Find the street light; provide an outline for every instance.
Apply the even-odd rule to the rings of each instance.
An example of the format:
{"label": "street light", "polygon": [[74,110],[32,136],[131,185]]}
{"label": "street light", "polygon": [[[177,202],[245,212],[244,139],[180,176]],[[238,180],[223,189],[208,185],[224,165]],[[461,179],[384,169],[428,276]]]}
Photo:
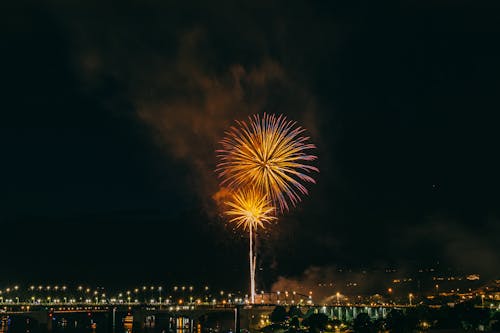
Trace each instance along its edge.
{"label": "street light", "polygon": [[409,295],[409,306],[412,306],[412,301],[413,295],[411,292]]}

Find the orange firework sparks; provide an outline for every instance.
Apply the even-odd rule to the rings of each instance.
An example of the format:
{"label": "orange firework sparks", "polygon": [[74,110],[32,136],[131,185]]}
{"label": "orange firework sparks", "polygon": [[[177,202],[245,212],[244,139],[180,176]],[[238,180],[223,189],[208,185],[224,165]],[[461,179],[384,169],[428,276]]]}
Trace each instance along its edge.
{"label": "orange firework sparks", "polygon": [[274,212],[275,210],[270,201],[268,200],[266,195],[264,195],[254,187],[252,188],[243,190],[239,190],[233,194],[231,200],[227,201],[226,204],[230,208],[224,212],[230,219],[230,223],[235,223],[237,227],[241,227],[246,230],[252,229],[255,230],[258,228],[264,228],[264,223],[269,223],[276,219]]}
{"label": "orange firework sparks", "polygon": [[282,115],[278,116],[265,114],[263,116],[255,115],[249,118],[249,122],[237,121],[238,127],[231,127],[226,136],[221,142],[223,148],[217,151],[220,161],[216,170],[222,180],[221,184],[234,189],[241,187],[255,186],[263,193],[268,193],[272,202],[278,204],[281,210],[289,209],[288,202],[295,206],[297,202],[301,200],[300,196],[309,193],[303,183],[316,183],[310,174],[319,171],[316,167],[308,164],[318,157],[307,153],[316,146],[308,142],[310,137],[302,136],[305,130]]}

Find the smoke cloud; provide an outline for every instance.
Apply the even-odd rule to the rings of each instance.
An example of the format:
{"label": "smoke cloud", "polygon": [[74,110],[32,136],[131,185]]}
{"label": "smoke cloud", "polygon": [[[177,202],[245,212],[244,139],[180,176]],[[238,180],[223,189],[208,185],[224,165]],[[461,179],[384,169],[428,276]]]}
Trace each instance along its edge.
{"label": "smoke cloud", "polygon": [[[152,15],[150,21],[146,23],[143,29],[133,29],[118,17],[113,18],[115,24],[108,27],[107,34],[103,36],[100,30],[90,30],[91,25],[79,16],[69,13],[64,23],[72,30],[72,41],[75,45],[75,61],[82,84],[90,90],[107,89],[109,85],[118,82],[125,86],[117,87],[123,90],[121,103],[130,105],[131,115],[150,127],[157,144],[172,156],[189,167],[192,175],[187,181],[188,185],[198,192],[202,201],[212,207],[211,197],[217,190],[218,181],[215,172],[215,150],[226,129],[236,120],[244,120],[250,115],[263,112],[282,114],[305,125],[313,137],[317,136],[315,108],[315,100],[306,87],[289,74],[282,64],[270,56],[266,43],[256,42],[251,34],[244,40],[229,40],[239,35],[226,30],[222,31],[203,25],[187,25],[183,28],[169,29],[168,19]],[[247,52],[229,52],[227,48],[219,49],[218,44],[222,41],[233,45],[236,49],[252,49],[252,62],[245,61]],[[166,36],[164,41],[152,40],[149,33],[162,34]],[[220,13],[213,13],[222,20],[229,19]],[[116,56],[127,53],[126,60]],[[108,8],[112,16],[117,14]]]}
{"label": "smoke cloud", "polygon": [[[230,65],[221,73],[216,73],[201,66],[201,60],[197,58],[201,52],[199,44],[203,34],[199,32],[191,32],[182,38],[177,58],[168,71],[157,74],[158,82],[157,89],[165,91],[165,96],[146,100],[136,99],[135,103],[139,118],[152,127],[160,144],[164,144],[173,156],[186,162],[194,171],[194,187],[200,189],[203,200],[210,198],[217,190],[217,181],[215,173],[215,150],[226,129],[237,119],[244,119],[253,114],[265,112],[272,113],[282,113],[302,119],[310,119],[312,97],[291,81],[282,66],[270,59],[264,59],[260,65],[250,68],[237,64]],[[177,90],[175,96],[168,93],[173,89]]]}
{"label": "smoke cloud", "polygon": [[322,304],[332,303],[339,292],[339,298],[355,296],[373,294],[377,292],[383,292],[387,283],[387,277],[380,273],[371,271],[344,269],[332,266],[311,266],[304,271],[299,277],[286,277],[280,276],[272,286],[272,290],[281,292],[286,291],[290,292],[295,291],[300,294],[307,295],[311,294],[315,302]]}

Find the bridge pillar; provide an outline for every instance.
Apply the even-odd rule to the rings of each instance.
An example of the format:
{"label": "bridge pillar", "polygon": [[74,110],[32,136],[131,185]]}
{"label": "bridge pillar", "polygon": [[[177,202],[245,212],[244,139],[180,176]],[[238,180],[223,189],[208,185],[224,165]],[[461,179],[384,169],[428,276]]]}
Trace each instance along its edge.
{"label": "bridge pillar", "polygon": [[176,321],[175,317],[170,317],[169,322],[169,331],[175,332],[176,330]]}
{"label": "bridge pillar", "polygon": [[241,326],[240,315],[240,306],[237,305],[235,308],[235,321],[234,319],[235,325],[234,332],[236,333],[240,333]]}

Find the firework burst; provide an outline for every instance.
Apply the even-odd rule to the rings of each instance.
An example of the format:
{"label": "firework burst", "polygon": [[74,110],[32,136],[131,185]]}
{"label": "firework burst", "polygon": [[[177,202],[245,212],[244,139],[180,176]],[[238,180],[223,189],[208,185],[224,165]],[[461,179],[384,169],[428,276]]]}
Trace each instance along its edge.
{"label": "firework burst", "polygon": [[289,120],[283,115],[278,116],[265,114],[263,116],[255,115],[249,118],[249,122],[241,121],[236,122],[238,126],[233,126],[226,133],[226,137],[221,141],[222,147],[217,153],[220,161],[216,170],[222,180],[221,185],[234,189],[242,187],[254,186],[263,193],[269,194],[270,200],[278,206],[282,212],[289,209],[289,203],[294,206],[301,200],[301,196],[309,193],[303,183],[316,183],[310,173],[320,171],[314,166],[309,164],[318,157],[307,153],[316,147],[309,142],[309,137],[303,135],[306,130]]}
{"label": "firework burst", "polygon": [[276,219],[274,212],[275,210],[267,196],[263,194],[254,187],[247,189],[239,190],[232,194],[231,199],[225,202],[229,209],[224,212],[230,218],[229,222],[235,223],[236,227],[241,227],[246,230],[264,228],[264,223],[269,223]]}

